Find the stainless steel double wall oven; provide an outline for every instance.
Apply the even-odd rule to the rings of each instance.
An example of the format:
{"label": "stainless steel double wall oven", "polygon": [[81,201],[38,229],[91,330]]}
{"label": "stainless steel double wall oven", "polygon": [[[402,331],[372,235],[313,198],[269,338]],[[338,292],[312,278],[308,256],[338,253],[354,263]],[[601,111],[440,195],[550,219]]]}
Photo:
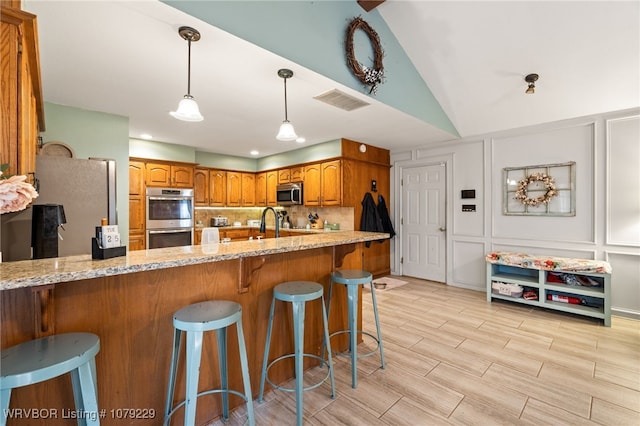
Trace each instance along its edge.
{"label": "stainless steel double wall oven", "polygon": [[160,188],[147,188],[146,193],[146,245],[148,249],[189,245],[193,245],[194,207],[194,189]]}

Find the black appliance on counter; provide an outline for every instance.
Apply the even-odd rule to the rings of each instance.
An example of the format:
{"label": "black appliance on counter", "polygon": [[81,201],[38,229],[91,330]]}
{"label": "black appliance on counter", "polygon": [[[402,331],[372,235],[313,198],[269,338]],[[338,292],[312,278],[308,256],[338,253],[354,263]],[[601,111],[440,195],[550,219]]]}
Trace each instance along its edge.
{"label": "black appliance on counter", "polygon": [[33,259],[53,258],[58,256],[58,240],[59,238],[58,227],[66,223],[66,219],[63,205],[55,204],[44,204],[40,205],[33,205],[32,228],[32,237]]}

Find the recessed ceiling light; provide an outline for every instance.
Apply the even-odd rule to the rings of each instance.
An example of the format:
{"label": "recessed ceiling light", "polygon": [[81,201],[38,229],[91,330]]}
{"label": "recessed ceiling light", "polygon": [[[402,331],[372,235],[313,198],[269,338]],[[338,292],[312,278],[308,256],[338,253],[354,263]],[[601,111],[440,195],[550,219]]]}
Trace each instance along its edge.
{"label": "recessed ceiling light", "polygon": [[254,156],[255,156],[259,155],[259,151],[255,150],[250,151],[250,154]]}
{"label": "recessed ceiling light", "polygon": [[306,142],[306,139],[303,137],[298,137],[296,140],[297,143],[302,143]]}
{"label": "recessed ceiling light", "polygon": [[144,133],[139,136],[143,139],[150,140],[154,137],[152,135]]}

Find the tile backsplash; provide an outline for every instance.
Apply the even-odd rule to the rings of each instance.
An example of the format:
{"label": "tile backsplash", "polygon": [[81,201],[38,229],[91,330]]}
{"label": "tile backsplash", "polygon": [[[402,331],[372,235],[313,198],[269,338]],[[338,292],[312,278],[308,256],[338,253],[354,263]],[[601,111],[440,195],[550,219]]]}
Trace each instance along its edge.
{"label": "tile backsplash", "polygon": [[[309,213],[318,215],[320,223],[326,220],[331,224],[335,223],[339,224],[341,230],[354,230],[354,211],[353,207],[328,207],[312,208],[301,206],[292,206],[288,207],[275,207],[276,212],[286,211],[289,218],[290,222],[293,227],[305,227],[309,222],[308,218]],[[212,217],[222,216],[227,218],[229,226],[232,226],[234,222],[240,222],[243,226],[247,225],[247,220],[260,220],[263,212],[264,208],[260,207],[230,208],[200,207],[195,207],[195,218],[197,226],[209,226]],[[267,213],[266,222],[268,226],[275,226],[274,214]]]}

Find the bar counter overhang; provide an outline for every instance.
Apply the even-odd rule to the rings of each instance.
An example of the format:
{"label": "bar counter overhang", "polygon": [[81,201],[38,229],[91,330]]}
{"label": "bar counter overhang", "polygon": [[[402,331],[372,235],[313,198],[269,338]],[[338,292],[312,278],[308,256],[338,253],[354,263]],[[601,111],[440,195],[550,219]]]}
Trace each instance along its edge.
{"label": "bar counter overhang", "polygon": [[[101,340],[101,349],[96,358],[99,406],[104,412],[103,425],[154,425],[162,422],[173,329],[172,316],[175,311],[190,304],[206,300],[234,300],[243,306],[243,321],[253,393],[257,396],[265,338],[273,287],[281,282],[303,280],[321,283],[327,292],[331,272],[337,269],[360,269],[366,251],[365,242],[390,238],[388,234],[353,231],[340,231],[271,239],[136,251],[122,257],[93,261],[89,255],[4,263],[0,264],[1,347],[5,348],[29,340],[57,333],[86,331],[97,334]],[[69,376],[17,389],[12,392],[11,408],[50,409],[58,418],[9,420],[9,425],[58,425],[75,424],[75,420],[62,417],[63,410],[74,410],[74,403]],[[205,333],[199,389],[208,389],[220,386],[215,333]],[[319,354],[322,340],[319,302],[306,307],[308,320],[305,329],[305,351]],[[197,424],[206,424],[220,416],[220,396],[210,395],[198,401]],[[338,289],[332,302],[330,330],[346,329],[346,295]],[[235,333],[229,333],[229,382],[231,390],[242,388]],[[283,328],[272,340],[272,354],[292,352],[292,339],[288,328]],[[276,384],[293,377],[293,364],[285,362],[270,371],[270,376]],[[289,325],[291,316],[285,303],[276,310],[276,323]],[[181,362],[176,389],[176,401],[184,398],[184,362]],[[244,401],[232,395],[231,406],[241,405]],[[171,424],[181,424],[182,418],[178,412]],[[305,369],[313,366],[312,360],[305,360]],[[128,414],[141,414],[123,418]]]}

